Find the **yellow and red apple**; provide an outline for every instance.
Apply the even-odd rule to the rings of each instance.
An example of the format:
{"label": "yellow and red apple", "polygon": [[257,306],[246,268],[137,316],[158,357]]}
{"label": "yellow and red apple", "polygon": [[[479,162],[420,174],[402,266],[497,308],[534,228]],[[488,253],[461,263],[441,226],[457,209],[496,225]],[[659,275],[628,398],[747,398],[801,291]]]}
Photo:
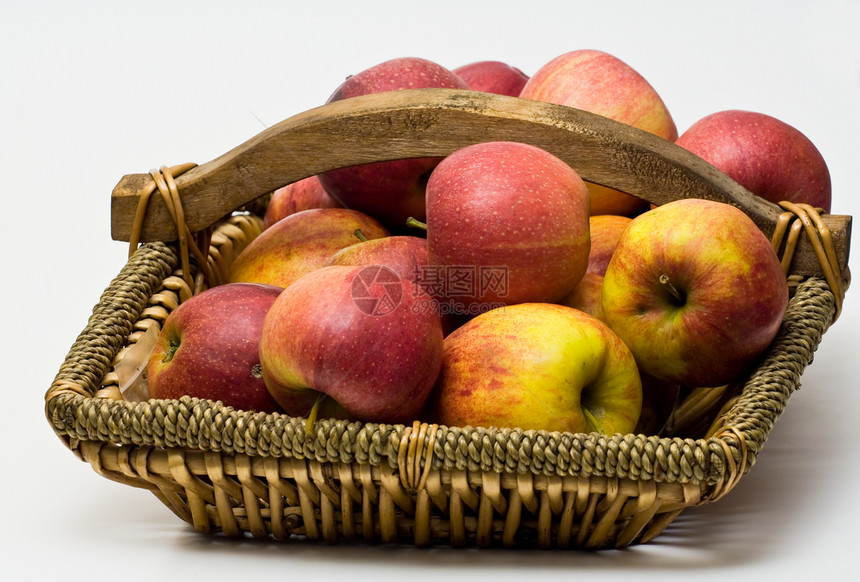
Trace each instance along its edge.
{"label": "yellow and red apple", "polygon": [[361,242],[354,233],[359,228],[366,238],[373,239],[389,236],[387,230],[373,218],[354,210],[339,208],[323,208],[302,211],[279,220],[256,237],[235,259],[232,265],[229,278],[229,282],[251,282],[287,287],[303,275],[324,265],[332,255],[344,248]]}
{"label": "yellow and red apple", "polygon": [[605,321],[602,304],[602,299],[603,275],[591,272],[586,272],[580,281],[571,292],[559,301],[559,304],[574,308],[584,312],[600,320]]}
{"label": "yellow and red apple", "polygon": [[631,221],[630,217],[625,216],[604,214],[606,215],[594,215],[589,218],[591,242],[587,272],[603,275],[620,238],[621,234]]}
{"label": "yellow and red apple", "polygon": [[540,303],[525,303],[491,310],[475,317],[445,339],[442,368],[434,393],[430,415],[434,421],[451,426],[498,427],[575,432],[630,433],[638,422],[642,401],[642,386],[635,360],[627,347],[604,323],[580,311],[564,306]]}
{"label": "yellow and red apple", "polygon": [[779,260],[768,239],[747,215],[732,205],[699,199],[684,199],[665,204],[636,217],[624,231],[605,273],[602,296],[604,315],[609,325],[631,349],[642,371],[659,379],[690,386],[719,386],[737,379],[764,353],[777,333],[788,303],[788,285]]}
{"label": "yellow and red apple", "polygon": [[359,266],[382,265],[397,273],[401,278],[416,281],[420,279],[428,264],[427,240],[421,237],[405,235],[398,235],[368,240],[344,248],[332,255],[326,263],[326,266]]}

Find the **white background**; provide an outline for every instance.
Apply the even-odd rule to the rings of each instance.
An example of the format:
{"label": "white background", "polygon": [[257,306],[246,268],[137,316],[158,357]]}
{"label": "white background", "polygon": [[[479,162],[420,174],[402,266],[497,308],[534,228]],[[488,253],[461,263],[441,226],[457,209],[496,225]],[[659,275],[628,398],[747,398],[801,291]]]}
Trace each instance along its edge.
{"label": "white background", "polygon": [[842,318],[833,326],[751,473],[723,501],[684,513],[667,532],[650,545],[600,553],[422,550],[405,547],[228,542],[194,533],[148,493],[105,480],[63,447],[43,416],[44,394],[99,295],[125,261],[126,247],[109,236],[109,195],[120,176],[165,164],[208,161],[284,118],[321,104],[346,75],[396,56],[421,56],[451,67],[482,59],[504,60],[530,73],[557,55],[577,48],[597,48],[613,53],[641,72],[663,96],[681,132],[699,118],[718,109],[741,108],[766,112],[802,129],[822,151],[832,171],[835,213],[858,215],[860,139],[860,3],[847,1],[794,2],[543,2],[537,1],[329,2],[3,2],[0,6],[0,157],[4,205],[1,235],[4,250],[2,375],[3,379],[0,560],[4,580],[131,580],[350,579],[470,580],[673,579],[810,579],[850,564],[856,552],[860,515],[855,490],[860,478],[855,428],[860,404],[857,357],[858,304],[850,291]]}

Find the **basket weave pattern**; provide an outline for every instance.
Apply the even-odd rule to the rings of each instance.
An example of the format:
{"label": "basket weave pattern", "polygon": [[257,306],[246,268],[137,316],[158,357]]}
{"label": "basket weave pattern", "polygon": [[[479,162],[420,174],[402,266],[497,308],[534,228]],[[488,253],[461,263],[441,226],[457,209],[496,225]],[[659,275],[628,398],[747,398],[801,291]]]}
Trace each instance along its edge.
{"label": "basket weave pattern", "polygon": [[[233,410],[216,402],[189,398],[132,402],[117,399],[116,365],[146,330],[161,323],[192,291],[181,271],[177,244],[148,243],[140,247],[103,294],[83,332],[74,343],[46,397],[46,415],[63,442],[104,477],[150,490],[181,518],[201,531],[282,539],[297,536],[315,539],[513,547],[621,547],[647,541],[662,532],[684,508],[719,499],[751,468],[837,310],[833,294],[823,279],[808,278],[795,289],[782,327],[767,356],[728,403],[711,412],[709,435],[654,436],[578,434],[464,427],[381,425],[319,419],[308,436],[303,418]],[[209,269],[225,276],[234,256],[262,230],[259,216],[238,213],[214,229],[209,255]]]}

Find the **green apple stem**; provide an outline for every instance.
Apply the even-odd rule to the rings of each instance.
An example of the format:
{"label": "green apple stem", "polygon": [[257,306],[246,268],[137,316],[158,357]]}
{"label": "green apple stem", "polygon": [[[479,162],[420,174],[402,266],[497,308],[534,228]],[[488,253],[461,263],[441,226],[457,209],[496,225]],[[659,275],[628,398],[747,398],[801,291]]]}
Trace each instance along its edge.
{"label": "green apple stem", "polygon": [[361,230],[360,228],[356,228],[353,234],[362,242],[368,242],[369,239],[366,236]]}
{"label": "green apple stem", "polygon": [[592,431],[602,432],[599,424],[595,416],[587,408],[583,408],[583,413],[587,421],[588,425]]}
{"label": "green apple stem", "polygon": [[416,219],[410,216],[406,221],[407,226],[420,229],[426,231],[427,229],[427,224]]}
{"label": "green apple stem", "polygon": [[318,416],[320,406],[322,402],[327,396],[325,393],[320,393],[316,399],[307,417],[305,427],[306,436],[309,441],[312,438],[314,425]]}
{"label": "green apple stem", "polygon": [[661,274],[659,278],[660,283],[673,298],[677,301],[679,305],[683,305],[684,301],[685,301],[684,297],[672,283],[669,278],[667,274]]}

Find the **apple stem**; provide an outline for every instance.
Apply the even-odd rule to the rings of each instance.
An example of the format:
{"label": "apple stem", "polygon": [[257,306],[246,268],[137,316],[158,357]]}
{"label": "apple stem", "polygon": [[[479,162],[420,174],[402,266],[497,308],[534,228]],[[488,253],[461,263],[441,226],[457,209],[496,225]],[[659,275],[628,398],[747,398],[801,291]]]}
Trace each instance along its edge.
{"label": "apple stem", "polygon": [[356,228],[353,234],[362,242],[368,242],[369,239],[364,234],[361,230],[360,228]]}
{"label": "apple stem", "polygon": [[659,277],[659,282],[676,301],[680,304],[684,304],[684,297],[671,282],[667,274],[661,274]]}
{"label": "apple stem", "polygon": [[587,409],[583,409],[583,413],[586,419],[587,424],[591,431],[596,432],[601,432],[601,427],[595,416]]}
{"label": "apple stem", "polygon": [[418,228],[425,231],[427,230],[427,224],[416,219],[410,216],[406,221],[407,226],[411,227]]}
{"label": "apple stem", "polygon": [[306,438],[309,440],[313,437],[313,431],[314,425],[318,416],[319,409],[322,402],[327,396],[325,393],[320,393],[316,399],[307,417],[305,427]]}

